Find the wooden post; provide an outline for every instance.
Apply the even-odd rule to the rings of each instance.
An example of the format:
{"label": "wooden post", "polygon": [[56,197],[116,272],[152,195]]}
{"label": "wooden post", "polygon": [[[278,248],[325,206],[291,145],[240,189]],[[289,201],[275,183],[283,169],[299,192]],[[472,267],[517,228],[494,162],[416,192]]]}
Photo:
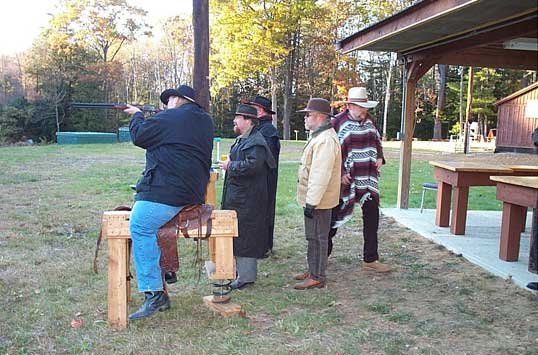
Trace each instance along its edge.
{"label": "wooden post", "polygon": [[211,171],[210,173],[210,177],[209,182],[207,186],[206,193],[206,197],[205,202],[210,205],[212,205],[215,210],[217,201],[216,196],[216,187],[215,185],[219,175],[217,171]]}
{"label": "wooden post", "polygon": [[116,329],[124,329],[127,325],[127,309],[130,289],[128,279],[128,270],[127,266],[128,260],[128,244],[129,240],[124,238],[108,238],[108,320],[110,325]]}
{"label": "wooden post", "polygon": [[193,87],[196,93],[197,102],[207,111],[209,110],[209,19],[208,0],[193,0],[193,19],[194,47]]}
{"label": "wooden post", "polygon": [[[528,271],[534,273],[538,273],[538,208],[533,208],[533,214],[531,228],[530,250],[529,253],[529,262]],[[536,206],[538,206],[538,199],[536,202]]]}
{"label": "wooden post", "polygon": [[408,209],[410,182],[410,177],[412,154],[412,142],[414,129],[415,97],[415,91],[417,82],[432,66],[434,62],[416,61],[415,62],[405,63],[404,88],[405,95],[403,105],[404,114],[403,121],[403,139],[401,143],[400,154],[399,179],[397,202],[397,208],[404,209]]}
{"label": "wooden post", "polygon": [[400,154],[399,177],[398,190],[397,207],[403,209],[408,209],[410,177],[412,154],[412,143],[414,123],[415,101],[415,97],[416,81],[408,81],[404,84],[406,85],[405,103],[403,140],[401,141]]}
{"label": "wooden post", "polygon": [[443,227],[449,227],[450,210],[452,187],[450,184],[441,181],[438,183],[438,187],[436,203],[436,216],[435,225]]}
{"label": "wooden post", "polygon": [[455,235],[464,235],[465,233],[466,219],[468,202],[469,186],[453,186],[453,195],[454,197],[451,216],[452,220],[450,225],[451,233]]}
{"label": "wooden post", "polygon": [[523,222],[523,216],[526,212],[527,208],[519,205],[504,202],[503,205],[502,222],[501,237],[499,253],[499,259],[507,261],[517,261],[519,257],[521,226]]}

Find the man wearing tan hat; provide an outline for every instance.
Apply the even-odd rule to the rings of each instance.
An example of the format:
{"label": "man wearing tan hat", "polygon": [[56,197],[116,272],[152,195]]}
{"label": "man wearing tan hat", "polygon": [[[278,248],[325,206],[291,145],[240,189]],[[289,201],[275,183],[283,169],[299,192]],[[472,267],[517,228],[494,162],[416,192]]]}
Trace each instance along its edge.
{"label": "man wearing tan hat", "polygon": [[379,203],[379,185],[378,181],[379,173],[384,160],[380,136],[373,119],[368,113],[368,109],[377,106],[378,102],[368,100],[366,88],[362,87],[353,87],[348,91],[347,110],[337,115],[331,123],[337,133],[341,145],[342,161],[342,172],[340,194],[340,203],[333,211],[331,230],[329,236],[330,244],[332,248],[332,238],[336,233],[338,228],[351,218],[356,203],[362,208],[363,216],[363,235],[364,239],[363,258],[365,269],[380,272],[387,272],[391,269],[386,265],[379,262],[378,247]]}
{"label": "man wearing tan hat", "polygon": [[307,257],[308,271],[298,274],[294,278],[303,282],[294,286],[295,289],[301,290],[313,288],[321,288],[325,286],[326,278],[325,272],[327,263],[328,236],[330,227],[332,209],[338,205],[341,173],[341,159],[340,146],[337,135],[330,123],[331,109],[328,101],[320,98],[311,98],[305,109],[300,111],[305,113],[305,128],[311,132],[310,137],[304,149],[298,174],[297,201],[304,210],[305,233],[308,244]]}

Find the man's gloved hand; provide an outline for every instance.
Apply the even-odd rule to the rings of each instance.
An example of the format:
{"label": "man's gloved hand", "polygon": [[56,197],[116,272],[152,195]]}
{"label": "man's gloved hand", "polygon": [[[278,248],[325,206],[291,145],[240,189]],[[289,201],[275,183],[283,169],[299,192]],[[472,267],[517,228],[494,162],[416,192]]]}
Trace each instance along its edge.
{"label": "man's gloved hand", "polygon": [[311,219],[313,218],[313,214],[315,207],[308,204],[306,204],[306,207],[304,209],[304,216]]}

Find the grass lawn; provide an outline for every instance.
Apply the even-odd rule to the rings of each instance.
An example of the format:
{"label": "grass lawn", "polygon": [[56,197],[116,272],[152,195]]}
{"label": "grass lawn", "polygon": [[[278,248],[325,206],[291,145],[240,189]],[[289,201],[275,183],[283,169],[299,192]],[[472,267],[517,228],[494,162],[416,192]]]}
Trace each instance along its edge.
{"label": "grass lawn", "polygon": [[[94,274],[91,267],[102,212],[133,201],[129,185],[136,181],[144,166],[144,151],[129,144],[14,147],[0,148],[0,209],[0,354],[71,353],[257,354],[397,354],[402,353],[445,354],[462,353],[535,354],[538,348],[538,297],[488,273],[400,226],[391,218],[382,217],[379,232],[381,258],[395,269],[388,275],[372,274],[361,270],[362,234],[360,217],[341,229],[337,235],[334,254],[329,261],[328,288],[295,292],[291,275],[304,270],[306,246],[302,223],[302,212],[295,202],[296,173],[303,142],[284,142],[280,160],[275,245],[275,254],[259,262],[259,279],[253,287],[232,293],[233,300],[245,307],[247,318],[224,318],[203,307],[202,296],[210,294],[210,287],[204,278],[197,284],[197,274],[191,267],[195,243],[181,239],[179,247],[181,268],[178,282],[170,287],[172,308],[149,319],[130,323],[126,331],[112,331],[107,324],[106,241],[102,246],[99,261],[100,274]],[[398,160],[389,159],[382,173],[382,203],[384,207],[395,206],[398,177]],[[427,160],[413,160],[410,207],[419,207],[422,182],[433,181]],[[469,197],[470,209],[500,209],[491,188],[473,188]],[[137,309],[142,300],[133,282],[133,300],[130,311]],[[427,206],[434,208],[434,193],[428,192]],[[72,319],[83,320],[79,330],[71,327]],[[226,153],[232,140],[221,142],[221,151]],[[222,180],[217,184],[219,199]]]}

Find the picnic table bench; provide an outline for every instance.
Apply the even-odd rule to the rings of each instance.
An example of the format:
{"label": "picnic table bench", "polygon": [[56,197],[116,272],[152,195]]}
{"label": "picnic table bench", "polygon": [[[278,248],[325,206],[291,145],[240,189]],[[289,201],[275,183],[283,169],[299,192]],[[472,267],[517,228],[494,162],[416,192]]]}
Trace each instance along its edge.
{"label": "picnic table bench", "polygon": [[[538,207],[538,177],[508,176],[494,176],[490,179],[497,183],[496,192],[496,197],[503,202],[500,248],[499,253],[500,259],[507,261],[517,261],[519,257],[521,231],[524,229],[526,212],[529,207],[534,209],[533,221],[537,219],[536,215]],[[531,245],[529,259],[529,272],[538,273],[537,267],[538,241],[535,237],[537,225],[533,225],[531,232]]]}
{"label": "picnic table bench", "polygon": [[[472,186],[495,186],[496,182],[490,179],[493,176],[538,176],[538,166],[522,165],[507,165],[486,163],[475,161],[431,161],[428,163],[434,167],[434,176],[438,183],[435,225],[442,227],[448,227],[450,221],[450,233],[457,235],[464,235],[468,205],[468,200],[469,188]],[[454,199],[452,205],[452,214],[451,209],[452,192],[454,192]]]}

